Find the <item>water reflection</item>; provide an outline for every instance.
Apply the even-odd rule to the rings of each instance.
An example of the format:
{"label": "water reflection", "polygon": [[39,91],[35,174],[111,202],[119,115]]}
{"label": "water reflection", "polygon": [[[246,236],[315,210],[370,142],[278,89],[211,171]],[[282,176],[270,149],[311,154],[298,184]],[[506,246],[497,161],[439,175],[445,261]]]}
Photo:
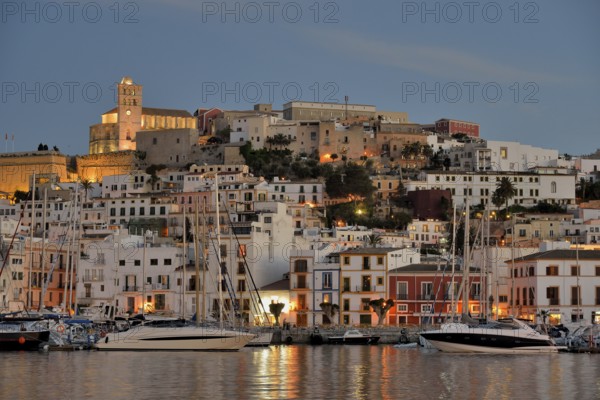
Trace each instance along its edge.
{"label": "water reflection", "polygon": [[585,399],[600,398],[600,388],[597,378],[600,374],[600,366],[595,355],[558,354],[550,355],[455,355],[417,349],[397,349],[390,346],[315,346],[275,346],[268,349],[248,349],[235,353],[151,353],[102,352],[4,353],[0,355],[0,378],[1,398],[54,399],[162,399],[169,398],[220,399],[224,398],[255,399],[337,398],[360,399],[434,398],[439,399],[500,399],[533,398]]}

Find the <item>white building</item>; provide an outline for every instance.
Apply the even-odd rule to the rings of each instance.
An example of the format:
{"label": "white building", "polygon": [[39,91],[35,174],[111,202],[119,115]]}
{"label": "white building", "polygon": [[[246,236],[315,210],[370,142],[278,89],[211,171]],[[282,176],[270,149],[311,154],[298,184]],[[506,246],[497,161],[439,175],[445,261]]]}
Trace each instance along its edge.
{"label": "white building", "polygon": [[[542,310],[550,312],[550,323],[554,324],[587,323],[600,323],[600,250],[552,250],[533,254],[515,259],[512,270],[510,306],[516,315],[532,319]],[[593,319],[594,314],[598,316]]]}
{"label": "white building", "polygon": [[511,199],[509,204],[519,204],[525,206],[532,206],[539,202],[564,205],[575,205],[575,175],[555,174],[545,174],[526,172],[518,173],[484,172],[433,171],[424,173],[425,179],[418,181],[407,181],[406,186],[408,191],[430,189],[446,189],[451,191],[453,200],[459,207],[465,206],[465,197],[469,197],[471,206],[480,204],[485,205],[491,202],[492,195],[502,177],[508,177],[513,183],[517,191],[516,195]]}

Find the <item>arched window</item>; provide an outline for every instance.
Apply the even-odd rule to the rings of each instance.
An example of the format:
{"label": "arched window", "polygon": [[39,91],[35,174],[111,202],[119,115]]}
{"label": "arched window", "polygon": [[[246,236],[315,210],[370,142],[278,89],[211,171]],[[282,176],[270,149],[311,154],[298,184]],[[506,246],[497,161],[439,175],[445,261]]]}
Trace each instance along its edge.
{"label": "arched window", "polygon": [[555,181],[552,181],[551,184],[551,193],[556,193],[557,189],[557,186]]}

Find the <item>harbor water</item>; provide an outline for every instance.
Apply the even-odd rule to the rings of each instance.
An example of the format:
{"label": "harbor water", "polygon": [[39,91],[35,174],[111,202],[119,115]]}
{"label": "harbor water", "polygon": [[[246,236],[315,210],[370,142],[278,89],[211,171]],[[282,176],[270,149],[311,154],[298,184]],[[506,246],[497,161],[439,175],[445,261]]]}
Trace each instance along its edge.
{"label": "harbor water", "polygon": [[600,356],[595,354],[477,355],[448,354],[419,348],[396,348],[390,345],[368,346],[321,346],[293,345],[254,349],[247,348],[237,352],[105,352],[89,351],[61,352],[9,352],[0,354],[0,399],[289,399],[514,399],[600,399]]}

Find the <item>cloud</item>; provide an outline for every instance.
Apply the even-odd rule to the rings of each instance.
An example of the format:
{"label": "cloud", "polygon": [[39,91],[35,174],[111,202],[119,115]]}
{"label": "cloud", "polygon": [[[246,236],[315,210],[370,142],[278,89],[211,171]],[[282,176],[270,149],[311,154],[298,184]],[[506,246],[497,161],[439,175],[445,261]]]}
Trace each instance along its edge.
{"label": "cloud", "polygon": [[532,82],[552,84],[559,83],[568,83],[564,77],[538,71],[530,71],[507,64],[500,64],[465,51],[446,47],[398,43],[394,43],[359,35],[353,32],[338,30],[318,31],[314,29],[302,31],[304,36],[337,53],[360,55],[361,60],[367,60],[381,65],[399,68],[403,70],[427,74],[436,79],[443,79],[484,82]]}

